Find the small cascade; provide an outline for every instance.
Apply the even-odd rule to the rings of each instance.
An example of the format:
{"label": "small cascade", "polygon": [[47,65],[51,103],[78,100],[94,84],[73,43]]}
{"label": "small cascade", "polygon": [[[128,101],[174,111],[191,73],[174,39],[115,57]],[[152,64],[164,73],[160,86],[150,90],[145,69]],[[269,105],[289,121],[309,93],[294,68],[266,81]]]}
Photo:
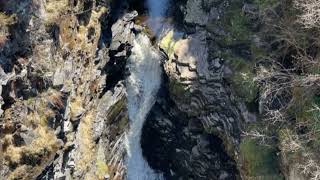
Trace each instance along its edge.
{"label": "small cascade", "polygon": [[159,180],[163,179],[161,175],[155,173],[149,166],[142,154],[141,144],[140,144],[142,129],[144,122],[148,113],[155,102],[156,96],[161,84],[161,67],[160,63],[161,57],[159,53],[152,45],[148,37],[143,34],[139,34],[135,38],[131,56],[129,57],[128,66],[131,75],[126,79],[127,88],[128,108],[130,124],[130,129],[126,138],[127,142],[126,143],[128,156],[127,161],[127,180]]}
{"label": "small cascade", "polygon": [[152,30],[155,35],[159,36],[165,31],[171,28],[171,25],[165,21],[167,21],[166,13],[166,9],[167,11],[169,1],[167,0],[147,0],[147,5],[149,14],[149,18],[147,23],[148,25]]}

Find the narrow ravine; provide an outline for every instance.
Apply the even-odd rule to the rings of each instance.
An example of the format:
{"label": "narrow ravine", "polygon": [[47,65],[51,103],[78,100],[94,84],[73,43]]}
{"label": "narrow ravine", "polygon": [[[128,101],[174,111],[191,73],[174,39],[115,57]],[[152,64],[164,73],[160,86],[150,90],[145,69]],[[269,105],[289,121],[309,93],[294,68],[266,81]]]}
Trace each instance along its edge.
{"label": "narrow ravine", "polygon": [[[130,76],[126,80],[127,87],[128,109],[129,113],[130,129],[127,135],[127,151],[128,155],[127,160],[127,180],[160,180],[164,179],[162,174],[158,173],[151,169],[148,163],[143,157],[141,145],[141,140],[142,128],[148,114],[155,102],[157,94],[161,84],[161,77],[162,70],[160,60],[161,62],[161,56],[159,51],[155,49],[147,35],[141,33],[141,34],[136,35],[134,42],[132,51],[127,66],[130,72]],[[166,9],[168,4],[168,0],[147,0],[146,4],[148,8],[148,19],[146,24],[157,37],[166,30],[168,29],[168,24],[164,22]]]}
{"label": "narrow ravine", "polygon": [[128,77],[126,82],[127,86],[128,108],[130,123],[130,129],[127,135],[127,151],[128,155],[127,162],[127,180],[158,180],[163,179],[161,175],[154,172],[149,166],[143,156],[140,142],[141,138],[142,128],[147,115],[154,103],[156,98],[156,95],[160,87],[161,81],[161,70],[160,61],[161,57],[158,51],[155,50],[147,36],[143,34],[139,34],[135,38],[131,56],[129,58],[129,62],[128,67],[131,75]]}

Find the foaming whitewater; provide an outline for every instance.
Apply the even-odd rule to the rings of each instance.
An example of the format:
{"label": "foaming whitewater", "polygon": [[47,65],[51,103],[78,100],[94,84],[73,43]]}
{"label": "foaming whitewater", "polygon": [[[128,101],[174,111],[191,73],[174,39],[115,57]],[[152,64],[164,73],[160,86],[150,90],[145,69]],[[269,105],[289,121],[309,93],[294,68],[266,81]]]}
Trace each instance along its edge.
{"label": "foaming whitewater", "polygon": [[129,58],[129,62],[128,67],[130,71],[130,75],[126,81],[127,87],[128,109],[130,125],[129,131],[126,138],[127,151],[128,155],[127,162],[127,180],[160,180],[164,178],[152,170],[144,158],[142,154],[141,144],[140,144],[142,129],[144,122],[148,113],[155,102],[156,96],[161,84],[161,73],[160,58],[159,52],[154,49],[148,37],[141,34],[136,36],[134,42],[131,56]]}

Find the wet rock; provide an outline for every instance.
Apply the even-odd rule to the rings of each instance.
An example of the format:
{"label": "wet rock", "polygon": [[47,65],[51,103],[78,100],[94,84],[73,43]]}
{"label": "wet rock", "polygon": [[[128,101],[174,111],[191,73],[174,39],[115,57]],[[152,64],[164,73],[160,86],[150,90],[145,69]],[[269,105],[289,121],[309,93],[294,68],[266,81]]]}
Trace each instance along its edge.
{"label": "wet rock", "polygon": [[[170,38],[170,33],[161,43],[162,48],[167,53],[169,58],[164,64],[164,69],[166,74],[164,84],[155,105],[152,109],[144,128],[142,143],[145,155],[151,166],[164,172],[167,179],[236,179],[240,178],[237,168],[237,155],[239,150],[240,138],[240,123],[242,120],[242,114],[238,109],[238,105],[224,79],[228,71],[223,59],[219,55],[219,46],[214,41],[215,37],[209,31],[208,24],[212,23],[218,20],[223,12],[224,1],[200,1],[188,0],[182,10],[185,16],[185,26],[187,30],[194,29],[194,31],[188,31],[186,36],[181,39],[176,39]],[[225,34],[222,26],[218,26],[222,29],[219,34]]]}

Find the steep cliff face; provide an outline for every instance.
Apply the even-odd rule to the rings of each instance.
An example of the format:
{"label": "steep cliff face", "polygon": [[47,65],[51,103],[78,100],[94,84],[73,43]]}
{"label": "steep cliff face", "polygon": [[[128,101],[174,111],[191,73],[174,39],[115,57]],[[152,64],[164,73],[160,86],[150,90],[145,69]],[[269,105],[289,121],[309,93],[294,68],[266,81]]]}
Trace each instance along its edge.
{"label": "steep cliff face", "polygon": [[[292,163],[294,158],[288,156],[289,152],[283,150],[280,154],[275,146],[264,146],[249,138],[243,136],[246,130],[259,125],[253,123],[259,122],[258,89],[253,81],[255,63],[260,60],[267,45],[257,34],[261,25],[259,19],[258,11],[270,2],[255,0],[164,0],[150,0],[144,1],[132,0],[120,1],[98,0],[42,0],[38,1],[26,0],[0,0],[0,179],[110,179],[114,180],[127,179],[131,180],[176,179],[204,180],[265,179],[283,179],[280,168],[288,179],[305,179],[300,174],[298,164]],[[282,150],[288,143],[287,132],[278,147]],[[278,154],[282,157],[282,168],[279,167]]]}
{"label": "steep cliff face", "polygon": [[[124,81],[126,77],[126,62],[131,53],[135,34],[141,32],[144,28],[133,23],[137,12],[125,13],[136,8],[142,12],[146,8],[139,2],[129,1],[111,3],[99,1],[43,1],[35,2],[26,0],[16,4],[12,1],[4,2],[2,11],[16,18],[17,22],[7,23],[3,32],[10,33],[10,40],[4,42],[1,51],[1,73],[2,95],[1,137],[2,153],[1,177],[9,179],[57,179],[61,178],[86,179],[124,179],[126,175],[126,132],[130,128],[128,116],[126,90]],[[186,34],[184,38],[174,39],[171,31],[159,45],[169,57],[163,64],[164,80],[157,101],[149,115],[143,130],[142,143],[143,153],[152,167],[162,171],[167,179],[234,179],[239,178],[236,161],[239,145],[241,116],[231,92],[225,84],[224,80],[225,66],[222,59],[218,56],[214,36],[205,27],[208,23],[219,19],[221,8],[225,2],[180,1],[181,8],[174,6],[169,12],[180,9],[174,13],[184,16],[184,22],[175,22],[184,29],[179,34]]]}
{"label": "steep cliff face", "polygon": [[[160,43],[160,47],[168,54],[168,60],[164,63],[165,77],[165,81],[157,102],[152,111],[145,126],[144,140],[142,145],[146,151],[146,156],[154,167],[165,171],[168,179],[235,179],[240,178],[237,168],[236,162],[238,155],[240,135],[240,124],[242,117],[237,104],[229,88],[226,84],[224,78],[227,70],[225,66],[224,61],[218,54],[220,50],[215,39],[217,35],[209,32],[205,27],[208,23],[218,21],[219,17],[224,15],[217,8],[227,2],[187,1],[181,9],[184,15],[184,30],[188,32],[182,39],[174,38],[175,32],[171,31],[165,36]],[[156,149],[156,153],[147,153],[147,152]]]}
{"label": "steep cliff face", "polygon": [[125,148],[123,143],[124,139],[124,133],[127,128],[128,118],[126,107],[126,95],[124,86],[125,62],[129,55],[133,25],[133,15],[124,16],[115,23],[108,16],[112,10],[109,2],[95,1],[62,1],[21,1],[17,2],[11,1],[2,2],[1,10],[11,16],[15,16],[16,21],[8,26],[9,38],[1,48],[1,76],[2,94],[1,103],[2,107],[0,128],[1,144],[1,179],[58,179],[62,178],[85,179],[102,179],[110,177],[116,180],[125,176],[124,164]]}

